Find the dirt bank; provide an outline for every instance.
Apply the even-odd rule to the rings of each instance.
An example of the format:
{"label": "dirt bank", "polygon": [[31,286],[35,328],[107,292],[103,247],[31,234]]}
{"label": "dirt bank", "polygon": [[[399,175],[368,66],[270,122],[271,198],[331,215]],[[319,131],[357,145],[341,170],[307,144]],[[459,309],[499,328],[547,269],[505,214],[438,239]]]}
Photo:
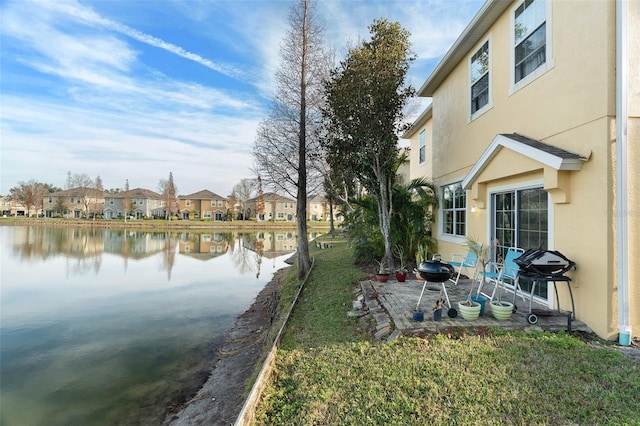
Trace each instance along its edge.
{"label": "dirt bank", "polygon": [[172,404],[163,424],[172,426],[185,425],[228,425],[234,423],[242,407],[249,386],[248,382],[262,356],[272,346],[267,341],[276,313],[282,281],[286,275],[288,269],[281,269],[258,295],[252,306],[238,318],[226,337],[225,342],[217,354],[217,360],[211,374],[195,396],[182,407]]}

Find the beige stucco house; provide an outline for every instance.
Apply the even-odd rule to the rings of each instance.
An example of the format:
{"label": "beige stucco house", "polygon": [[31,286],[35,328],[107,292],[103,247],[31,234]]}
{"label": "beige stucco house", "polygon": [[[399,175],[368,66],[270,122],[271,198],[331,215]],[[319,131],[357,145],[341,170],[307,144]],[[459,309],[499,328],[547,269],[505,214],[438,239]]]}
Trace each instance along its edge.
{"label": "beige stucco house", "polygon": [[247,201],[250,212],[249,217],[255,217],[257,221],[282,221],[291,222],[296,220],[296,209],[297,203],[294,199],[269,192],[264,194],[261,199],[264,203],[264,211],[260,212],[259,206],[260,197],[256,197]]}
{"label": "beige stucco house", "polygon": [[0,199],[0,209],[2,217],[10,217],[25,216],[27,215],[27,211],[26,207],[16,200],[9,196],[2,196]]}
{"label": "beige stucco house", "polygon": [[[497,240],[497,255],[511,246],[557,250],[578,264],[571,274],[576,317],[604,338],[640,336],[640,234],[640,169],[631,165],[640,163],[640,48],[640,1],[555,1],[534,0],[504,1],[488,0],[419,89],[419,96],[433,99],[431,105],[403,137],[411,139],[410,177],[429,176],[442,189],[435,230],[443,258],[466,251],[465,236],[473,236],[488,244]],[[551,283],[534,293],[537,300],[552,307],[557,300]],[[559,303],[563,310],[572,310],[566,285],[557,285]]]}
{"label": "beige stucco house", "polygon": [[103,210],[104,202],[104,195],[102,191],[87,187],[77,187],[51,193],[45,195],[43,199],[43,214],[47,217],[55,217],[57,206],[62,205],[66,210],[65,217],[70,218],[79,218],[88,217],[94,214],[99,214]]}
{"label": "beige stucco house", "polygon": [[228,199],[212,192],[208,190],[202,190],[195,193],[178,196],[180,216],[184,219],[204,219],[220,221],[224,219],[229,207]]}

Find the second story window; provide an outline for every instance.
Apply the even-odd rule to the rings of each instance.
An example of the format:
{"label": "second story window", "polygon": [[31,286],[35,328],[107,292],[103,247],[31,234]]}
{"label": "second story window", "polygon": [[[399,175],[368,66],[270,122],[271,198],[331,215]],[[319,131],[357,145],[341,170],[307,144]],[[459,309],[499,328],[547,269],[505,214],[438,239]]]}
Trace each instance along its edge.
{"label": "second story window", "polygon": [[513,25],[514,45],[514,83],[517,83],[532,73],[547,62],[546,54],[547,50],[546,19],[546,5],[544,0],[524,0],[514,11]]}
{"label": "second story window", "polygon": [[186,206],[190,206],[191,204],[191,200],[186,200],[185,204]]}
{"label": "second story window", "polygon": [[426,130],[422,130],[419,135],[419,164],[422,164],[426,162]]}
{"label": "second story window", "polygon": [[490,76],[489,75],[489,41],[487,40],[473,55],[470,60],[471,107],[470,112],[472,115],[477,112],[489,103]]}

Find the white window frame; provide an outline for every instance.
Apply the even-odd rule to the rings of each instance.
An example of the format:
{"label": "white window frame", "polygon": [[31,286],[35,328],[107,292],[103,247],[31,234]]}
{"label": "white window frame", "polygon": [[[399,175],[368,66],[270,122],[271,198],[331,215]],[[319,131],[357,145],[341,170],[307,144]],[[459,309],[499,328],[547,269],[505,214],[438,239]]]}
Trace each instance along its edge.
{"label": "white window frame", "polygon": [[[459,244],[465,241],[469,218],[469,213],[467,207],[469,203],[468,192],[462,188],[465,193],[465,205],[462,207],[454,207],[454,219],[456,210],[463,210],[466,212],[465,217],[465,232],[461,235],[446,233],[444,232],[445,222],[444,217],[445,211],[449,211],[449,209],[444,210],[442,201],[441,206],[439,209],[438,216],[438,229],[439,239],[450,242]],[[462,185],[462,180],[455,180],[441,184],[439,190],[439,195],[443,200],[443,192],[445,187],[458,184]],[[454,230],[455,228],[455,221],[454,223]]]}
{"label": "white window frame", "polygon": [[419,134],[419,144],[418,157],[419,155],[418,161],[419,165],[423,165],[426,164],[426,129],[422,129]]}
{"label": "white window frame", "polygon": [[[534,179],[521,182],[492,187],[487,190],[487,200],[490,200],[487,217],[486,228],[487,232],[486,237],[487,241],[491,238],[492,214],[494,206],[491,205],[494,194],[503,193],[509,191],[517,191],[541,187],[544,189],[544,179]],[[548,194],[547,213],[547,226],[548,250],[555,250],[555,225],[554,221],[555,213],[555,205],[550,194]],[[534,295],[533,300],[540,304],[544,305],[552,309],[555,305],[555,294],[554,287],[555,283],[548,281],[548,298],[544,299]]]}
{"label": "white window frame", "polygon": [[[493,108],[492,87],[492,44],[491,35],[481,41],[468,57],[468,71],[469,69],[468,77],[469,85],[468,83],[469,121],[470,122],[474,120],[492,108]],[[487,44],[488,56],[488,67],[484,75],[488,75],[488,96],[487,103],[480,108],[476,112],[471,112],[472,106],[472,87],[479,79],[475,81],[472,81],[472,58]]]}
{"label": "white window frame", "polygon": [[515,11],[523,4],[525,0],[522,0],[515,4],[510,13],[510,81],[509,96],[523,88],[550,70],[554,68],[555,63],[552,54],[552,1],[536,0],[537,1],[544,1],[545,5],[545,43],[546,59],[544,64],[543,64],[516,83],[515,78]]}

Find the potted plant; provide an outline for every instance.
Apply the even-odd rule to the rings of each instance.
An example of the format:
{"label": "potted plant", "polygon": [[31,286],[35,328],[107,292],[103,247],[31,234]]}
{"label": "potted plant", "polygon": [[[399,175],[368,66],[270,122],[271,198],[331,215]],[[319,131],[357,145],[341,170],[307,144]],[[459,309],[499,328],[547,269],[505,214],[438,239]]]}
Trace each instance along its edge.
{"label": "potted plant", "polygon": [[[481,303],[473,300],[472,295],[474,286],[472,280],[469,292],[466,300],[458,303],[461,316],[465,319],[470,321],[478,318],[480,314],[482,307]],[[484,270],[486,263],[484,256],[486,251],[481,243],[479,243],[473,236],[467,236],[466,239],[469,250],[473,252],[477,257],[480,264]],[[484,280],[484,274],[482,279]]]}
{"label": "potted plant", "polygon": [[399,260],[399,267],[395,271],[395,277],[398,282],[405,282],[408,272],[404,262],[404,249],[401,245],[396,245],[394,249],[394,253],[398,256]]}
{"label": "potted plant", "polygon": [[377,270],[376,274],[376,278],[378,281],[383,283],[387,281],[389,277],[390,273],[387,269],[385,260],[384,258],[381,260],[376,262],[379,264],[378,272]]}
{"label": "potted plant", "polygon": [[432,306],[433,310],[433,319],[436,323],[437,322],[441,321],[442,315],[442,311],[445,305],[445,301],[442,296],[442,292],[441,290],[439,298],[436,300]]}
{"label": "potted plant", "polygon": [[490,303],[492,315],[493,315],[495,319],[503,321],[510,319],[513,312],[514,305],[512,303],[501,300],[502,290],[501,287],[498,291],[498,300],[492,300]]}

